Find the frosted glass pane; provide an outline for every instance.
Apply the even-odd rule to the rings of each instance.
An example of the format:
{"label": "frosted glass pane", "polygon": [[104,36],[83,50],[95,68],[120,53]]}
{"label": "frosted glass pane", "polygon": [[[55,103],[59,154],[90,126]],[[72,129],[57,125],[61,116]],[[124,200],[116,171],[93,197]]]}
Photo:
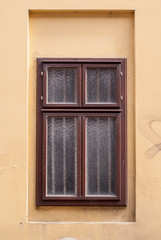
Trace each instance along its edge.
{"label": "frosted glass pane", "polygon": [[92,68],[88,67],[86,71],[87,87],[87,93],[86,100],[87,98],[87,103],[116,103],[116,68]]}
{"label": "frosted glass pane", "polygon": [[77,195],[77,119],[73,117],[48,117],[47,124],[47,195]]}
{"label": "frosted glass pane", "polygon": [[47,73],[47,102],[50,103],[64,103],[62,104],[69,103],[77,103],[77,68],[63,68],[49,67]]}
{"label": "frosted glass pane", "polygon": [[115,195],[116,193],[116,135],[116,117],[88,117],[86,124],[86,182],[86,195]]}

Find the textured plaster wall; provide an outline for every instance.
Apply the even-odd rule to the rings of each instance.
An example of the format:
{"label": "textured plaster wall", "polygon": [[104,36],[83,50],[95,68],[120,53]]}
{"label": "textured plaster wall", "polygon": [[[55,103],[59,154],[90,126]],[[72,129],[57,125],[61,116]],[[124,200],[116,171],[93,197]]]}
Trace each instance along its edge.
{"label": "textured plaster wall", "polygon": [[[160,105],[161,91],[160,85],[161,83],[161,27],[160,29],[161,4],[161,0],[144,0],[140,1],[116,0],[111,1],[107,0],[93,1],[89,0],[75,1],[71,0],[67,1],[35,0],[22,1],[18,0],[12,1],[7,0],[0,2],[1,9],[0,20],[0,27],[1,31],[0,38],[1,68],[0,87],[1,91],[0,96],[1,115],[0,120],[1,131],[0,138],[0,203],[1,207],[0,214],[0,239],[4,240],[15,239],[33,240],[31,239],[64,240],[74,239],[81,240],[102,240],[106,239],[115,240],[160,240],[161,232],[160,223],[161,225],[161,176],[160,172],[161,166],[161,156],[160,147],[161,139],[160,135],[161,129],[161,109]],[[29,214],[32,219],[30,208],[30,193],[28,190],[28,181],[30,191],[32,192],[30,176],[31,163],[27,146],[31,144],[28,135],[31,126],[28,121],[30,116],[28,110],[30,105],[29,64],[29,9],[67,10],[69,9],[94,10],[135,10],[135,51],[134,55],[135,59],[135,122],[136,126],[135,130],[136,144],[135,152],[136,160],[136,204],[135,208],[136,216],[136,221],[132,222],[99,222],[99,220],[95,223],[90,221],[82,223],[74,222],[70,223],[66,222],[34,222],[28,221]]]}

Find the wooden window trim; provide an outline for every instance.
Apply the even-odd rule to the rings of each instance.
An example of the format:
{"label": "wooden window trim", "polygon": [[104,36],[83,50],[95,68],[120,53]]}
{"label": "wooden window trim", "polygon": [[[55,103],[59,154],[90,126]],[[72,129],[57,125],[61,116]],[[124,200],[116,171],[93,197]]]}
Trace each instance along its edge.
{"label": "wooden window trim", "polygon": [[[98,205],[107,206],[127,206],[127,174],[126,141],[127,130],[126,121],[126,59],[66,59],[44,58],[38,58],[37,61],[37,131],[37,147],[36,149],[37,157],[36,192],[36,205],[39,206],[51,205],[60,206],[78,206],[82,205],[87,206],[100,206]],[[101,116],[114,115],[112,114],[119,116],[120,122],[120,139],[120,156],[119,165],[117,186],[121,186],[117,189],[118,195],[117,197],[91,197],[79,196],[80,194],[76,197],[46,197],[45,194],[45,159],[44,155],[46,147],[43,141],[43,134],[45,134],[45,124],[44,117],[51,115],[60,116],[58,115],[71,116],[81,116],[82,120],[79,119],[79,132],[82,132],[83,138],[85,133],[85,116]],[[119,99],[117,97],[117,105],[111,104],[113,105],[100,105],[96,107],[95,104],[87,104],[83,101],[84,93],[83,89],[81,88],[80,79],[78,79],[79,91],[78,99],[82,99],[75,106],[71,106],[55,104],[46,104],[44,95],[46,91],[44,93],[44,86],[45,79],[44,69],[48,66],[64,66],[64,64],[72,66],[78,66],[79,69],[81,64],[83,71],[79,73],[84,75],[84,70],[86,66],[100,66],[103,64],[110,64],[118,67],[119,74],[123,76],[117,76],[121,82],[118,95]],[[83,152],[80,151],[78,165],[78,193],[80,193],[80,188],[82,192],[84,192],[85,176],[79,171],[85,168],[84,160],[81,162],[82,157],[85,153],[85,145],[83,148]],[[79,147],[84,142],[80,139]],[[85,83],[85,79],[83,76],[83,88]],[[43,96],[43,101],[41,101],[41,96]],[[79,186],[82,184],[82,187]]]}

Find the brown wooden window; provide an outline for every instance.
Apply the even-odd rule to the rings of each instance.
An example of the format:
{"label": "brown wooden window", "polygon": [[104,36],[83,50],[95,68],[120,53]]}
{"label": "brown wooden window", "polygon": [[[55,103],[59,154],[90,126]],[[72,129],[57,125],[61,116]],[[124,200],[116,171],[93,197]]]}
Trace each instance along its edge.
{"label": "brown wooden window", "polygon": [[126,110],[126,59],[51,59],[41,58],[37,60],[37,198],[36,205],[42,205],[126,205]]}

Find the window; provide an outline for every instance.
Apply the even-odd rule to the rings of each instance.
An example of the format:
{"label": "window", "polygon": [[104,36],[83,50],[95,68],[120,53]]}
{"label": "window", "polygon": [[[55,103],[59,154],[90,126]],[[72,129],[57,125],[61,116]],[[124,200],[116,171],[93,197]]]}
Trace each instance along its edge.
{"label": "window", "polygon": [[37,60],[37,205],[88,205],[92,206],[105,205],[126,205],[126,59],[46,59],[41,58]]}

